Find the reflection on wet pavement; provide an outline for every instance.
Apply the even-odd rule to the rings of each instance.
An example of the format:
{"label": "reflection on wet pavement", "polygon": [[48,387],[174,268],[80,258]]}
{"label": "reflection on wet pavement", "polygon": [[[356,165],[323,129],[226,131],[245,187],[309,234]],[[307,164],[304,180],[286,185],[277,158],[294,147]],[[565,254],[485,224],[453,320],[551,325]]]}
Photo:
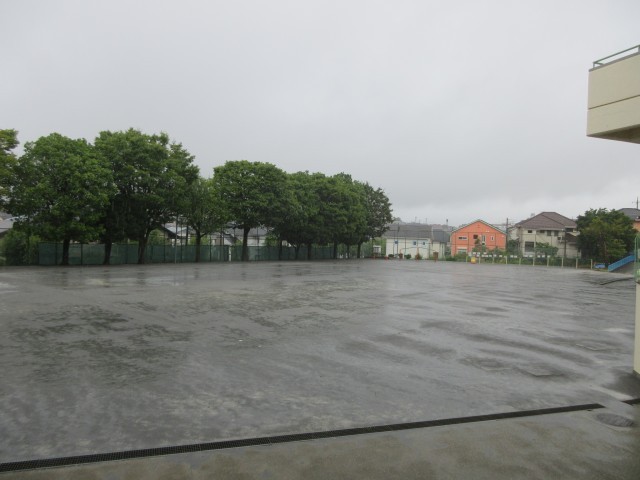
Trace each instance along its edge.
{"label": "reflection on wet pavement", "polygon": [[347,261],[308,263],[162,265],[83,268],[33,268],[0,270],[0,363],[3,375],[0,385],[0,462],[201,442],[246,437],[503,412],[596,402],[605,397],[640,397],[639,384],[627,381],[632,362],[634,285],[630,280],[602,284],[604,273],[569,269],[420,262]]}

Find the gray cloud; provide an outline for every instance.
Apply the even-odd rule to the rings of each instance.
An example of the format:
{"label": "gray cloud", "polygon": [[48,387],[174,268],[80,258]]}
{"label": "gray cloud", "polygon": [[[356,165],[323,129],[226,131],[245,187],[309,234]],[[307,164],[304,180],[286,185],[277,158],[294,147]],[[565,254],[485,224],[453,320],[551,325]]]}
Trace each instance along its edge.
{"label": "gray cloud", "polygon": [[288,171],[346,172],[385,189],[400,217],[458,224],[481,218],[496,222],[508,217],[521,219],[532,213],[551,209],[572,217],[592,207],[628,207],[639,194],[638,146],[586,138],[587,70],[594,59],[640,43],[637,33],[640,4],[632,0],[614,1],[512,2],[354,1],[133,2],[25,1],[3,3],[0,19],[0,42],[4,47],[5,71],[0,78],[0,128],[17,128],[23,143],[55,131],[92,140],[100,130],[119,130],[133,127],[148,132],[166,131],[194,154],[204,176],[227,160],[242,159],[271,162]]}

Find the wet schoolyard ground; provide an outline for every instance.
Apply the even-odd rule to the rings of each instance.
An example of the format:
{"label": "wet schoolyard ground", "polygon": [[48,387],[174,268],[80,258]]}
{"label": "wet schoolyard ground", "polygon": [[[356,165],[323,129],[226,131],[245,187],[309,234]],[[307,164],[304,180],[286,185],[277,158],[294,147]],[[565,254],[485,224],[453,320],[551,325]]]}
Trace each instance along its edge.
{"label": "wet schoolyard ground", "polygon": [[352,260],[335,262],[239,263],[57,268],[0,268],[0,463],[235,439],[510,412],[640,398],[640,381],[631,374],[634,323],[635,285],[630,276],[572,269],[437,262]]}

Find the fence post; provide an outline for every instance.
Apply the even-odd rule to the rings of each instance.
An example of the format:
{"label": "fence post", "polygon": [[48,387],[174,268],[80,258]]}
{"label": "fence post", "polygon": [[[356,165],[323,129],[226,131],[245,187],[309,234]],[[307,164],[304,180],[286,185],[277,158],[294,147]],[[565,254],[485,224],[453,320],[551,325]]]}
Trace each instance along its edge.
{"label": "fence post", "polygon": [[562,257],[561,260],[561,268],[565,267],[564,266],[564,257]]}

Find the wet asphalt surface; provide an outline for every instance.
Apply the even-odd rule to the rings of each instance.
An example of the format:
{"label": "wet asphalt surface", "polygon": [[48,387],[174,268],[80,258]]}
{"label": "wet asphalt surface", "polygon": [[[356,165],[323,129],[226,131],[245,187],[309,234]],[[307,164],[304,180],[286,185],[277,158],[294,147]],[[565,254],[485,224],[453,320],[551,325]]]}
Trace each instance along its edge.
{"label": "wet asphalt surface", "polygon": [[23,460],[197,443],[201,442],[496,413],[617,400],[640,397],[640,384],[632,375],[635,284],[628,276],[571,269],[436,262],[366,261],[204,264],[63,268],[0,268],[0,463]]}

